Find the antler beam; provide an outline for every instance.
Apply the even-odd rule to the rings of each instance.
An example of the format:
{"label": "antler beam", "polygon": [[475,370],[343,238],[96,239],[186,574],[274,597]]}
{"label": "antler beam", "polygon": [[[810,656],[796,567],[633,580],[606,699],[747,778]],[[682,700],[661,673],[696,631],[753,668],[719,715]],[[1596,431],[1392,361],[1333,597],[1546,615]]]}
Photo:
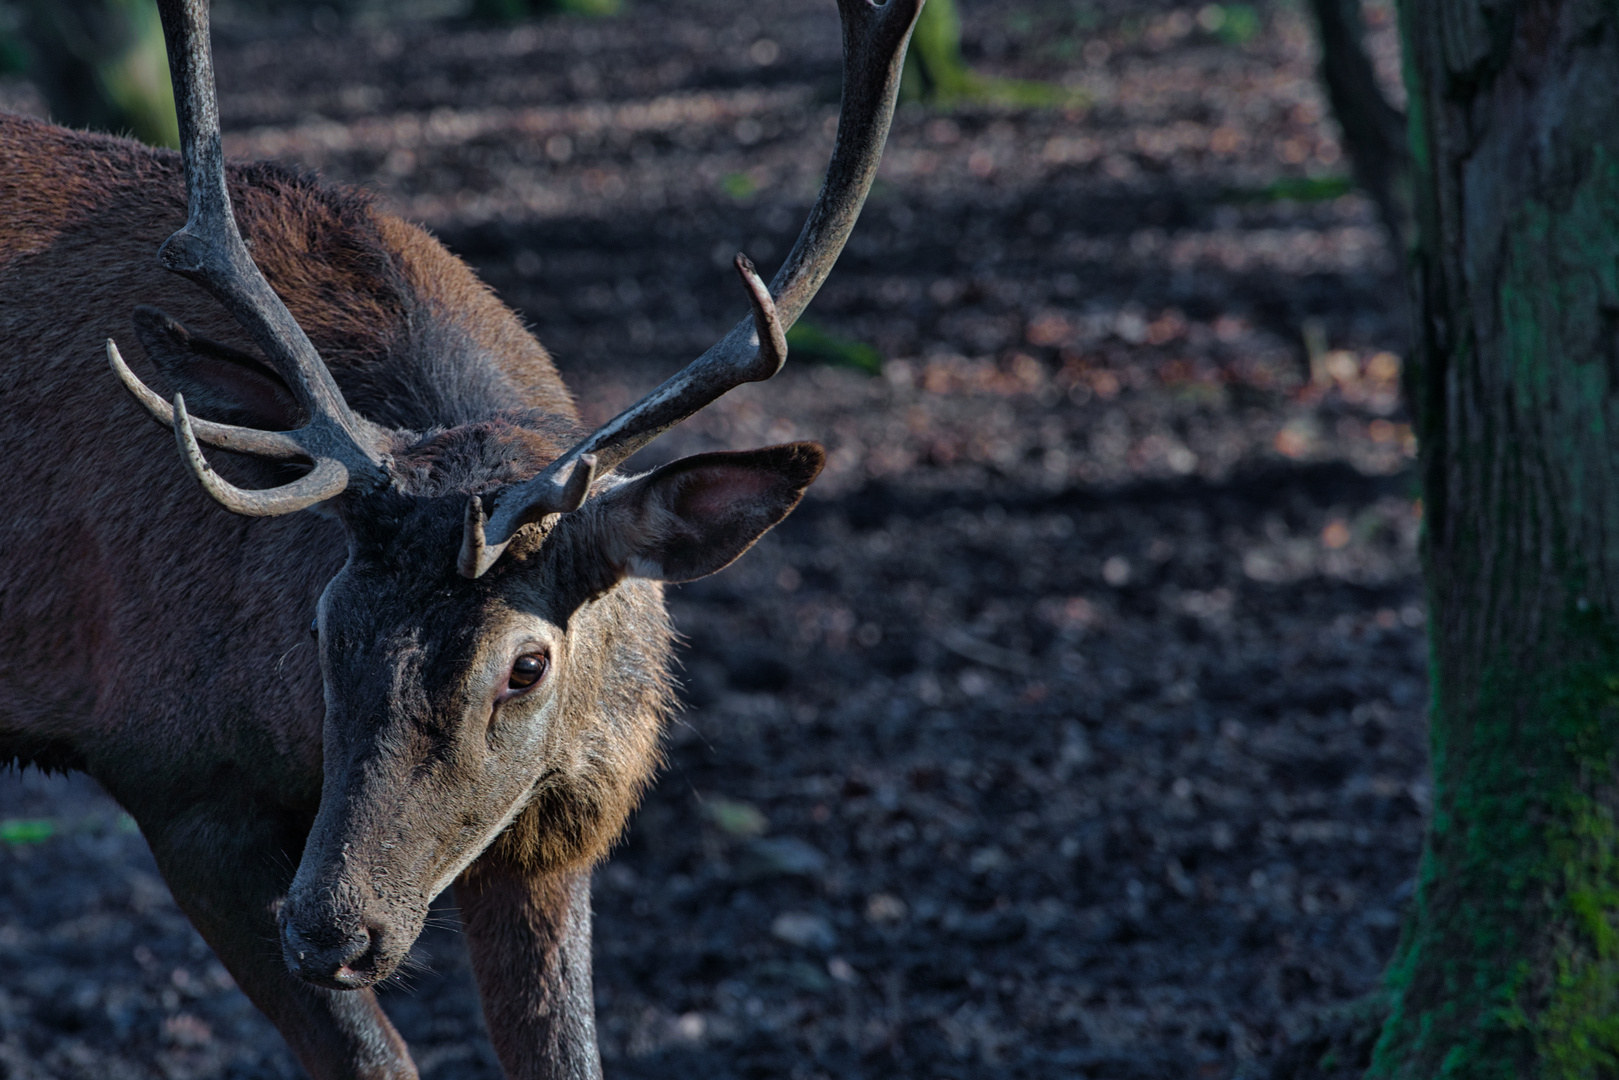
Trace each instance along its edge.
{"label": "antler beam", "polygon": [[[209,36],[208,0],[158,0],[178,112],[189,219],[159,250],[164,267],[200,284],[224,306],[256,342],[275,371],[282,376],[309,418],[305,427],[291,433],[263,432],[188,418],[182,408],[172,408],[134,376],[109,340],[108,360],[123,383],[157,419],[172,425],[187,459],[209,493],[235,512],[259,516],[288,513],[339,493],[358,479],[371,486],[387,479],[382,456],[366,424],[350,410],[319,353],[251,259],[233,216],[225,172]],[[198,439],[226,449],[280,460],[305,459],[315,462],[315,471],[274,492],[246,492],[220,479],[201,457]]]}
{"label": "antler beam", "polygon": [[[531,480],[499,490],[486,521],[482,499],[470,507],[458,567],[466,577],[479,577],[497,560],[521,525],[576,508],[593,473],[609,471],[662,433],[742,383],[767,379],[779,371],[786,358],[785,332],[799,317],[828,275],[853,228],[876,173],[892,118],[906,46],[924,0],[838,0],[843,36],[843,87],[837,135],[825,182],[793,247],[767,290],[747,257],[738,255],[736,265],[750,299],[752,314],[689,366],[555,460]],[[595,456],[583,485],[578,481],[585,456]]]}

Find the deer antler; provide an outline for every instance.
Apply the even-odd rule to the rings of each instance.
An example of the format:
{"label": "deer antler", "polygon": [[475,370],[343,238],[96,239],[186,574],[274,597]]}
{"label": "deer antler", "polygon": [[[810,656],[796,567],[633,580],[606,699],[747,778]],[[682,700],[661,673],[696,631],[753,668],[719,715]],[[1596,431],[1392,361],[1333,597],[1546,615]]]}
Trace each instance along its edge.
{"label": "deer antler", "polygon": [[785,330],[795,322],[828,275],[852,229],[875,176],[891,122],[905,50],[923,0],[838,0],[843,32],[843,88],[837,135],[825,182],[790,253],[766,290],[749,259],[739,254],[735,263],[749,294],[752,313],[698,359],[562,455],[534,478],[499,490],[486,521],[482,499],[472,498],[457,567],[464,576],[477,578],[497,560],[521,525],[578,508],[595,473],[611,470],[656,437],[742,383],[771,378],[786,358]]}
{"label": "deer antler", "polygon": [[[115,373],[155,417],[173,427],[187,461],[207,491],[232,511],[258,516],[287,514],[339,494],[358,477],[373,485],[386,480],[383,459],[365,423],[351,411],[312,343],[260,272],[245,247],[232,212],[225,174],[208,27],[208,0],[159,0],[177,107],[188,202],[188,222],[165,242],[158,255],[166,268],[200,284],[217,299],[248,332],[310,418],[305,427],[290,433],[268,432],[189,419],[178,397],[173,410],[132,374],[109,339],[108,356]],[[305,458],[315,463],[315,470],[296,481],[268,491],[244,491],[218,477],[203,458],[197,440],[227,449],[282,460]]]}
{"label": "deer antler", "polygon": [[[308,452],[291,434],[249,428],[190,418],[189,424],[198,440],[223,449],[278,460],[298,460],[308,456]],[[127,365],[113,340],[109,338],[105,345],[110,366],[123,384],[162,426],[174,429],[178,420],[174,408],[143,383]]]}

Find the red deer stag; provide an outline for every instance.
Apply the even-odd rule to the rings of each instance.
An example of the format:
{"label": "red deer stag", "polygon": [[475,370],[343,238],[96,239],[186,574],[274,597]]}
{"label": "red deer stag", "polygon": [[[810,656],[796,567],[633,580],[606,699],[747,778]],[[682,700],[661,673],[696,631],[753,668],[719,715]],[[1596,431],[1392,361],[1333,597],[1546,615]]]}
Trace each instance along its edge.
{"label": "red deer stag", "polygon": [[[659,583],[693,580],[727,565],[792,509],[823,463],[812,443],[688,457],[636,478],[613,472],[631,453],[738,384],[771,377],[785,360],[784,334],[825,278],[864,203],[889,126],[905,46],[922,0],[841,0],[845,88],[828,178],[793,249],[768,289],[743,257],[736,260],[753,312],[701,357],[607,425],[587,434],[546,352],[468,269],[424,233],[349,193],[269,165],[223,165],[205,0],[160,2],[180,116],[182,156],[0,115],[0,407],[4,407],[0,592],[0,761],[89,772],[135,817],[180,906],[315,1077],[415,1077],[409,1053],[369,990],[406,957],[434,896],[453,882],[492,1040],[510,1077],[597,1077],[590,964],[589,870],[614,840],[654,768],[669,691],[670,634]],[[111,340],[132,310],[138,363],[173,394],[171,405],[132,371]],[[136,418],[137,405],[175,432],[184,464],[162,454]]]}

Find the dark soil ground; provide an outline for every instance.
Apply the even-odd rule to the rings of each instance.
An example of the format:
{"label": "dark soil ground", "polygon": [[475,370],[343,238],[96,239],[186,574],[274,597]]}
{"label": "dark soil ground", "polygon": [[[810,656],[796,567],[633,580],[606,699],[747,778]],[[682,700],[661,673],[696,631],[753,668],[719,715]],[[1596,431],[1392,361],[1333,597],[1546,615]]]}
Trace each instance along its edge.
{"label": "dark soil ground", "polygon": [[[808,319],[827,332],[875,345],[888,360],[881,376],[796,359],[774,382],[741,390],[649,451],[660,456],[809,436],[827,443],[832,464],[799,511],[729,571],[672,592],[688,706],[669,734],[669,767],[595,885],[597,1002],[608,1077],[1258,1077],[1324,1011],[1372,991],[1396,940],[1426,811],[1424,639],[1410,438],[1396,396],[1404,317],[1392,258],[1364,199],[1278,200],[1278,180],[1318,193],[1346,169],[1315,86],[1307,27],[1293,8],[1228,9],[1019,1],[966,4],[968,58],[984,73],[1058,81],[1087,95],[1069,110],[903,108],[866,218]],[[831,0],[642,0],[623,18],[483,29],[447,24],[226,23],[217,48],[231,153],[283,158],[371,188],[469,258],[551,346],[589,414],[604,418],[705,346],[745,311],[727,261],[739,247],[767,266],[784,255],[823,166],[835,110],[837,25]],[[137,832],[88,781],[25,774],[0,782],[0,1074],[14,1079],[297,1076],[292,1059],[173,906]],[[428,1078],[497,1077],[450,910],[385,997]],[[1371,7],[1374,47],[1391,70],[1389,10]],[[0,105],[38,108],[26,85],[0,85]]]}

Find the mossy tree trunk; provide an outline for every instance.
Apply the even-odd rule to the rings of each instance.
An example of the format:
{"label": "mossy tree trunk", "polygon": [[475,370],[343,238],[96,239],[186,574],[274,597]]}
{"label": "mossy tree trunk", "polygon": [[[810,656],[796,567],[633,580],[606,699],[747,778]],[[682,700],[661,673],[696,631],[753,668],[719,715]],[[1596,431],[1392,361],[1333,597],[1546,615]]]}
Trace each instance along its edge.
{"label": "mossy tree trunk", "polygon": [[1403,6],[1417,238],[1411,266],[1418,338],[1408,386],[1421,441],[1432,659],[1434,811],[1413,909],[1388,978],[1393,1008],[1375,1052],[1370,1077],[1609,1077],[1619,1075],[1619,556],[1619,7],[1611,0],[1408,0]]}

